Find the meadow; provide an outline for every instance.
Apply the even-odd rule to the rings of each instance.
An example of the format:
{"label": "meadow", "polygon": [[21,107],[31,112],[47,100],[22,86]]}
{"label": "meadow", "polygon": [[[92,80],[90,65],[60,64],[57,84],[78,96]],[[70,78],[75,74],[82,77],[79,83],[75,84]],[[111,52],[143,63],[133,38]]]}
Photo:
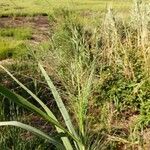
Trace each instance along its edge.
{"label": "meadow", "polygon": [[150,150],[150,76],[150,3],[146,0],[119,0],[58,0],[57,2],[54,0],[1,0],[0,3],[0,150],[26,150],[30,149],[37,150],[139,150]]}
{"label": "meadow", "polygon": [[50,12],[54,10],[52,9],[62,8],[66,7],[65,8],[73,10],[92,10],[97,11],[107,8],[105,7],[111,3],[117,10],[128,10],[129,6],[130,8],[131,0],[124,1],[122,0],[118,1],[118,0],[82,0],[84,1],[77,0],[71,1],[73,0],[57,0],[57,2],[54,0],[40,0],[42,1],[34,0],[30,1],[22,0],[13,0],[15,1],[9,0],[1,0],[0,5],[1,8],[0,13],[1,16],[14,15],[26,16],[31,15],[31,16],[41,14],[47,14],[52,13]]}

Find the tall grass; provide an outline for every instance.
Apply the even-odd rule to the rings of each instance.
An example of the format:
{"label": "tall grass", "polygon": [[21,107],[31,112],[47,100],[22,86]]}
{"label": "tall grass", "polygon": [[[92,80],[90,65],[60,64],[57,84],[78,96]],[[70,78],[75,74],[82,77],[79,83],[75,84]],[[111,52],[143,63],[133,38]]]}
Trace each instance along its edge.
{"label": "tall grass", "polygon": [[[51,39],[49,47],[42,53],[37,51],[34,55],[38,61],[39,61],[43,64],[44,68],[40,65],[40,69],[50,88],[56,101],[58,107],[63,117],[66,128],[62,127],[56,120],[47,107],[32,93],[13,77],[15,80],[39,102],[45,111],[46,116],[38,110],[39,113],[56,126],[60,128],[64,132],[66,137],[71,140],[70,145],[74,149],[120,149],[121,146],[124,149],[145,149],[148,143],[144,136],[148,133],[149,125],[149,108],[150,93],[149,88],[150,83],[149,76],[149,54],[150,44],[149,40],[150,32],[149,26],[150,20],[148,5],[144,2],[136,1],[129,17],[124,19],[116,15],[113,9],[109,7],[101,20],[97,21],[96,25],[92,25],[84,24],[83,18],[74,12],[64,10],[62,14],[58,18],[56,17],[57,26]],[[65,145],[63,140],[59,143]],[[52,122],[47,117],[53,118]],[[24,106],[29,103],[25,101]],[[71,117],[67,115],[71,113]],[[6,72],[12,76],[8,71]]]}
{"label": "tall grass", "polygon": [[[106,147],[112,147],[116,148],[119,146],[118,142],[120,141],[125,147],[131,145],[134,147],[138,146],[140,147],[142,143],[140,139],[144,138],[138,135],[141,131],[142,127],[147,128],[148,118],[142,116],[142,121],[136,118],[141,118],[141,109],[143,115],[143,105],[148,107],[147,102],[149,98],[149,91],[148,87],[149,83],[149,51],[150,42],[149,44],[149,15],[148,4],[144,2],[140,2],[136,1],[129,17],[126,18],[122,18],[116,15],[113,9],[109,7],[105,15],[98,25],[90,28],[89,24],[83,24],[83,18],[73,13],[63,12],[61,26],[57,27],[56,32],[53,36],[48,57],[52,60],[44,59],[43,62],[47,68],[48,73],[55,78],[56,82],[58,81],[62,83],[63,87],[65,87],[65,91],[61,91],[66,98],[71,112],[77,112],[73,115],[76,122],[79,126],[79,130],[84,138],[86,144],[92,134],[94,137],[95,131],[99,131],[101,134],[105,129],[104,136],[105,134],[103,141],[107,141]],[[137,128],[138,121],[140,125],[140,128]],[[104,137],[102,133],[99,137],[99,138]],[[146,125],[142,124],[146,121]],[[88,126],[90,130],[86,130]],[[137,133],[134,129],[138,129]],[[136,138],[130,138],[134,136]]]}

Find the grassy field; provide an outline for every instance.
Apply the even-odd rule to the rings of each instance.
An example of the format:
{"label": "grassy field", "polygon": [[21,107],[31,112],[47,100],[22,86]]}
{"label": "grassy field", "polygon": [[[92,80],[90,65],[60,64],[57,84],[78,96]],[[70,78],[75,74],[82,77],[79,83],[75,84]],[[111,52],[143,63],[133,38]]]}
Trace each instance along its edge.
{"label": "grassy field", "polygon": [[103,10],[108,6],[106,5],[112,5],[116,10],[123,11],[128,11],[131,5],[131,0],[125,0],[127,1],[122,0],[118,1],[118,0],[81,0],[83,1],[77,0],[57,0],[57,2],[54,0],[40,0],[42,1],[34,0],[30,1],[24,0],[1,0],[0,3],[0,14],[1,16],[14,15],[19,15],[21,16],[41,14],[45,15],[50,13],[54,10],[52,9],[63,8],[71,9],[76,11],[81,10],[92,10],[96,11]]}
{"label": "grassy field", "polygon": [[[20,52],[20,45],[25,45],[29,46],[31,42],[25,42],[33,37],[30,35],[33,33],[32,31],[34,27],[34,23],[32,26],[30,22],[35,22],[30,19],[34,16],[42,15],[43,16],[48,16],[53,14],[55,10],[59,10],[64,9],[71,10],[77,12],[85,12],[84,23],[87,24],[95,22],[95,16],[98,20],[99,18],[99,11],[104,11],[109,6],[115,8],[115,11],[119,11],[119,14],[129,13],[131,6],[131,1],[129,0],[125,2],[123,0],[118,2],[117,0],[113,1],[108,0],[106,1],[101,0],[99,1],[81,1],[75,0],[77,1],[65,0],[58,0],[57,3],[53,0],[49,1],[50,0],[40,0],[42,1],[34,0],[30,1],[22,0],[1,0],[0,3],[0,16],[3,17],[11,17],[11,19],[1,19],[0,28],[1,26],[0,34],[1,54],[0,58],[1,60],[6,58],[9,56],[13,56],[13,52],[17,51],[19,49]],[[25,20],[27,19],[20,18],[20,21],[16,20],[19,19],[16,17],[30,17],[31,15],[31,18],[26,21]],[[9,44],[6,44],[7,40],[11,40]],[[38,32],[38,26],[36,31],[35,28],[34,31],[35,32]],[[92,13],[89,11],[93,11]],[[22,25],[22,29],[20,28]],[[40,36],[42,35],[38,35],[36,36]],[[15,43],[17,44],[12,44]]]}
{"label": "grassy field", "polygon": [[[0,94],[0,149],[26,150],[30,149],[41,150],[53,150],[57,149],[68,150],[149,150],[150,144],[150,76],[150,9],[149,1],[113,0],[61,0],[56,1],[52,0],[0,0],[0,7]],[[6,126],[16,126],[21,128],[13,127],[9,128]]]}

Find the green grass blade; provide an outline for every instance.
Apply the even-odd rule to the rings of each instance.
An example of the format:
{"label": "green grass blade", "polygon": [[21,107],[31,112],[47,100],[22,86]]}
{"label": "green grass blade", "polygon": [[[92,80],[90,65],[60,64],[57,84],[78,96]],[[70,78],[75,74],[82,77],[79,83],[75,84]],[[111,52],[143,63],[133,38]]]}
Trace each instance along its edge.
{"label": "green grass blade", "polygon": [[89,76],[82,90],[83,90],[82,93],[81,107],[80,105],[81,109],[80,111],[81,111],[80,121],[81,119],[80,127],[83,138],[85,135],[84,136],[85,132],[84,134],[85,130],[84,132],[85,128],[84,130],[85,126],[84,123],[85,121],[88,108],[88,105],[89,101],[88,101],[90,93],[91,93],[92,84],[93,78],[95,67],[94,68],[95,63],[93,63],[90,68],[89,75]]}
{"label": "green grass blade", "polygon": [[[18,80],[5,68],[1,65],[0,64],[0,68],[2,68],[15,82],[16,80],[16,84],[17,83],[29,94],[39,103],[48,115],[49,116],[54,119],[54,120],[58,122],[57,118],[55,116],[51,111],[38,97],[31,91]],[[69,140],[67,137],[62,137],[62,140],[64,144],[66,149],[70,150],[74,150],[73,149]],[[58,133],[60,133],[64,131],[59,128],[55,126]]]}
{"label": "green grass blade", "polygon": [[58,92],[57,91],[57,90],[50,78],[40,63],[39,62],[39,67],[43,75],[44,76],[47,83],[50,89],[51,90],[56,102],[59,109],[63,117],[65,122],[68,129],[74,136],[78,138],[78,137],[73,126],[69,115],[67,110],[66,109],[66,108]]}
{"label": "green grass blade", "polygon": [[15,82],[19,85],[29,94],[39,103],[48,115],[54,118],[56,118],[54,115],[46,105],[32,92],[18,80],[5,68],[1,65],[0,64],[0,68],[4,70]]}
{"label": "green grass blade", "polygon": [[6,121],[4,122],[0,122],[0,126],[14,126],[19,127],[26,130],[31,132],[40,137],[46,140],[54,145],[60,150],[64,150],[65,149],[63,145],[59,142],[57,141],[53,138],[49,136],[43,132],[38,129],[33,127],[29,125],[24,124],[20,122],[14,121]]}
{"label": "green grass blade", "polygon": [[62,130],[63,130],[64,133],[68,133],[66,134],[71,137],[73,139],[78,142],[81,142],[78,139],[67,130],[59,123],[55,120],[49,116],[44,112],[42,111],[34,105],[19,95],[15,93],[12,92],[6,88],[4,86],[0,85],[0,93],[12,101],[15,101],[13,102],[17,103],[22,106],[32,111],[33,112],[34,112],[40,116],[53,125],[56,126]]}
{"label": "green grass blade", "polygon": [[61,127],[59,123],[55,121],[55,120],[51,118],[45,113],[38,108],[34,105],[28,101],[24,98],[17,94],[12,92],[6,88],[4,86],[0,85],[0,93],[12,101],[32,111],[35,112],[42,117],[46,119],[51,120],[54,125],[55,123],[56,122],[56,125],[61,128],[64,128],[62,127]]}

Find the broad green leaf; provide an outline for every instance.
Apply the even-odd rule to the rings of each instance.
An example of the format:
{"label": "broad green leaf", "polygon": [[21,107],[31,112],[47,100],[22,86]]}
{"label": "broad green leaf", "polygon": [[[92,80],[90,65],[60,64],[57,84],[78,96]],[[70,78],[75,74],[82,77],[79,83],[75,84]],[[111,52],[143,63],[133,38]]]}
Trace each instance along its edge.
{"label": "broad green leaf", "polygon": [[74,136],[78,138],[78,137],[72,124],[70,117],[66,108],[58,92],[57,91],[57,90],[54,85],[50,78],[46,72],[41,64],[39,62],[39,67],[43,75],[44,76],[47,83],[50,89],[51,90],[56,102],[59,109],[64,119],[66,125],[68,129]]}
{"label": "broad green leaf", "polygon": [[40,130],[29,125],[24,124],[20,122],[14,121],[6,121],[4,122],[0,122],[0,126],[14,126],[19,127],[26,130],[31,132],[40,137],[46,140],[54,145],[60,150],[64,150],[65,149],[63,145],[59,142],[57,141],[53,138],[41,131]]}
{"label": "broad green leaf", "polygon": [[[17,83],[29,94],[39,103],[48,115],[49,116],[54,119],[54,120],[58,122],[57,118],[55,116],[51,111],[38,97],[31,91],[25,86],[17,79],[5,68],[1,65],[0,64],[0,68],[2,68],[13,80]],[[67,150],[71,150],[73,149],[69,140],[67,137],[63,137],[62,140]],[[60,133],[64,131],[59,128],[55,126],[58,133]]]}
{"label": "broad green leaf", "polygon": [[62,115],[66,125],[68,129],[73,136],[77,138],[79,142],[75,141],[77,142],[74,142],[76,149],[81,149],[82,145],[83,146],[82,142],[79,141],[81,141],[74,128],[69,115],[67,110],[58,92],[57,91],[57,90],[50,78],[41,64],[40,63],[38,64],[41,71],[51,91],[53,95],[59,109]]}
{"label": "broad green leaf", "polygon": [[56,126],[62,130],[63,130],[63,132],[68,134],[68,136],[69,136],[73,139],[78,142],[81,142],[78,139],[62,126],[61,125],[60,123],[59,123],[55,120],[42,111],[34,105],[28,101],[24,98],[17,94],[12,92],[6,88],[4,86],[0,85],[0,93],[1,93],[6,97],[12,101],[13,101],[30,110],[33,112],[34,112],[39,115],[47,121],[53,125]]}
{"label": "broad green leaf", "polygon": [[4,70],[15,82],[19,85],[29,94],[40,104],[47,114],[53,118],[57,118],[55,116],[45,104],[31,91],[18,80],[5,68],[1,65],[0,64],[0,68]]}

